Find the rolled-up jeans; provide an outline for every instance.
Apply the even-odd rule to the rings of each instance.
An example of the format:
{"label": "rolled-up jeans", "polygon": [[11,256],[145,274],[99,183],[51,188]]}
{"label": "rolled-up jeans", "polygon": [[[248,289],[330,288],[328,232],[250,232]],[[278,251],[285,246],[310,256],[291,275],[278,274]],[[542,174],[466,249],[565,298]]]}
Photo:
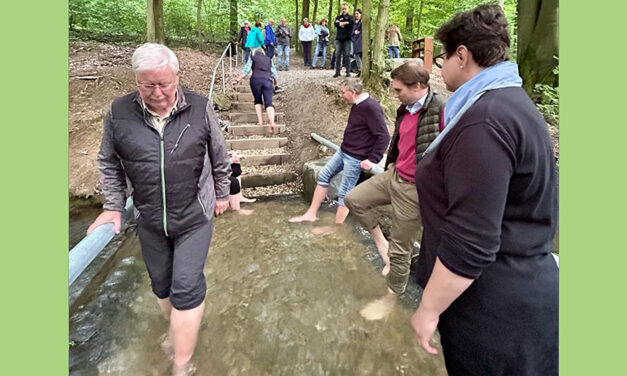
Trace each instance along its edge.
{"label": "rolled-up jeans", "polygon": [[328,162],[318,175],[317,184],[324,187],[328,187],[331,180],[334,176],[343,171],[343,175],[338,192],[338,206],[345,206],[344,199],[350,190],[354,188],[357,182],[361,172],[360,160],[338,150]]}

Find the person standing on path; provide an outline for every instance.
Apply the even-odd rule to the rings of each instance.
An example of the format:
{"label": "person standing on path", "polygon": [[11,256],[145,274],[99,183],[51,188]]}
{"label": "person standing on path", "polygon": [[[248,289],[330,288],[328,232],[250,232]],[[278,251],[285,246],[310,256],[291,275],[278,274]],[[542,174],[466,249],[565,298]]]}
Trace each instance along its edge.
{"label": "person standing on path", "polygon": [[361,59],[362,55],[362,36],[361,31],[362,27],[361,18],[361,9],[356,9],[354,13],[354,23],[352,31],[351,38],[353,50],[353,55],[355,59],[357,66],[358,74],[357,72],[357,77],[360,77],[362,68],[362,63]]}
{"label": "person standing on path", "polygon": [[245,46],[250,49],[255,48],[264,48],[264,39],[261,28],[261,22],[257,21],[254,28],[252,28],[248,35]]}
{"label": "person standing on path", "polygon": [[345,205],[344,197],[356,184],[362,169],[370,169],[381,160],[390,139],[381,105],[373,98],[363,92],[363,85],[356,79],[346,79],[340,83],[340,95],[345,102],[352,105],[344,135],[340,148],[327,163],[319,173],[311,204],[305,214],[291,218],[288,222],[312,222],[317,220],[317,212],[327,193],[330,181],[334,176],[343,171],[342,179],[338,193],[338,205],[335,220],[335,224],[342,224],[350,211]]}
{"label": "person standing on path", "polygon": [[336,59],[335,62],[335,73],[332,77],[339,77],[342,65],[346,65],[346,77],[350,77],[350,61],[349,57],[352,43],[351,36],[355,19],[349,14],[349,8],[348,4],[344,3],[341,8],[341,14],[336,17],[334,24],[337,29],[335,44]]}
{"label": "person standing on path", "polygon": [[314,26],[310,24],[308,18],[304,18],[303,23],[300,28],[299,33],[299,40],[301,41],[303,49],[304,67],[311,66],[311,51],[312,43],[316,36]]}
{"label": "person standing on path", "polygon": [[267,56],[271,59],[274,57],[275,51],[275,47],[277,44],[277,42],[273,28],[274,24],[274,19],[270,18],[267,25],[265,27],[265,31],[264,42]]}
{"label": "person standing on path", "polygon": [[[345,198],[346,205],[361,224],[371,235],[384,262],[383,275],[387,275],[388,286],[393,293],[398,294],[404,293],[409,276],[413,244],[417,241],[420,224],[420,215],[414,175],[423,153],[441,131],[441,115],[444,103],[443,98],[429,87],[429,72],[417,63],[409,62],[394,69],[391,73],[391,88],[395,96],[401,103],[397,110],[394,133],[387,155],[386,172],[372,177],[355,187]],[[392,223],[389,243],[384,237],[376,217],[371,210],[376,206],[392,204]]]}
{"label": "person standing on path", "polygon": [[240,75],[232,82],[232,88],[236,85],[252,71],[252,75],[250,79],[250,86],[254,99],[255,110],[258,120],[257,125],[263,126],[262,108],[265,107],[269,122],[271,132],[273,133],[275,128],[275,110],[272,101],[273,94],[276,85],[278,88],[278,74],[271,59],[263,53],[262,48],[253,48],[251,59],[244,67]]}
{"label": "person standing on path", "polygon": [[435,33],[435,38],[443,43],[443,53],[436,61],[448,90],[453,92],[444,109],[445,128],[426,150],[415,174],[424,231],[416,272],[417,282],[424,289],[418,308],[412,317],[411,323],[419,343],[429,354],[438,352],[430,343],[437,328],[449,376],[468,375],[533,375],[556,376],[559,372],[559,269],[552,254],[558,216],[557,177],[553,149],[545,120],[523,88],[517,65],[509,61],[510,33],[505,15],[499,5],[481,5],[469,11],[457,13]]}
{"label": "person standing on path", "polygon": [[135,207],[139,213],[137,230],[143,256],[158,303],[170,324],[169,339],[173,347],[173,375],[187,375],[191,367],[190,363],[196,344],[205,304],[206,283],[203,271],[213,232],[213,218],[227,210],[231,171],[227,160],[226,145],[217,119],[207,98],[179,86],[179,66],[177,56],[163,44],[147,43],[137,48],[131,59],[138,90],[114,100],[104,120],[103,137],[97,159],[100,172],[100,184],[104,197],[103,211],[87,230],[88,234],[103,223],[114,223],[115,232],[119,233],[127,195],[131,190]]}
{"label": "person standing on path", "polygon": [[402,41],[402,36],[400,30],[396,24],[391,24],[388,28],[385,33],[385,39],[388,43],[388,59],[396,58],[400,58],[400,50],[399,52],[400,44],[401,39]]}
{"label": "person standing on path", "polygon": [[238,35],[238,43],[240,43],[242,48],[244,52],[244,64],[247,62],[250,57],[250,48],[246,47],[245,48],[248,35],[251,29],[248,21],[244,21],[244,23]]}
{"label": "person standing on path", "polygon": [[287,24],[287,20],[284,18],[282,18],[275,32],[277,40],[278,45],[277,54],[277,60],[278,70],[289,70],[290,41],[292,36],[292,32]]}
{"label": "person standing on path", "polygon": [[329,30],[326,25],[327,23],[326,19],[322,19],[319,26],[316,30],[316,37],[317,41],[312,64],[312,69],[315,69],[317,60],[319,57],[321,61],[320,68],[324,68],[327,48],[329,40]]}

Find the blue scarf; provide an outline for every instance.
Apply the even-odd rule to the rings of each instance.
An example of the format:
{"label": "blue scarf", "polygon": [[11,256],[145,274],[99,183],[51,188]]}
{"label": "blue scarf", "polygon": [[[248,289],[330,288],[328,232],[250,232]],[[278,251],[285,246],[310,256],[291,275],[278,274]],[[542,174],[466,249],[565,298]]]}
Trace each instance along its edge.
{"label": "blue scarf", "polygon": [[522,86],[522,80],[519,75],[517,64],[505,61],[484,69],[479,73],[459,87],[447,101],[444,110],[444,120],[445,128],[429,146],[423,154],[423,157],[435,149],[443,139],[458,122],[463,115],[482,95],[488,91],[501,88]]}

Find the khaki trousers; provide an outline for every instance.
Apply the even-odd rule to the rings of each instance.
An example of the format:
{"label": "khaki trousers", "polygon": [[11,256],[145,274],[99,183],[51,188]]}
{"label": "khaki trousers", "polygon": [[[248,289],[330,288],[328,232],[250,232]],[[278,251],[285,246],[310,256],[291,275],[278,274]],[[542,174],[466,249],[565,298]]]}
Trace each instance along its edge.
{"label": "khaki trousers", "polygon": [[400,177],[393,164],[388,170],[381,174],[374,176],[353,188],[345,198],[345,204],[366,230],[373,230],[378,224],[376,216],[372,213],[371,209],[377,206],[391,204],[393,217],[389,243],[388,255],[390,260],[390,272],[387,277],[388,286],[397,294],[404,293],[409,276],[413,244],[417,240],[421,225],[417,191],[414,183],[409,182]]}

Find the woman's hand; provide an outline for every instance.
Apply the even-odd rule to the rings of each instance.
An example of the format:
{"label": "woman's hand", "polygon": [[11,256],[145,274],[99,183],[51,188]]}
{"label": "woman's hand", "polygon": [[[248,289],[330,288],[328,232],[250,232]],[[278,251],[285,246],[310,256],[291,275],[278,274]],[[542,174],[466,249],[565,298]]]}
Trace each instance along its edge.
{"label": "woman's hand", "polygon": [[231,89],[234,89],[237,84],[239,84],[239,81],[237,80],[233,80],[231,83]]}
{"label": "woman's hand", "polygon": [[439,321],[439,315],[424,309],[422,303],[412,317],[411,322],[413,328],[416,334],[418,342],[424,350],[433,355],[438,354],[438,350],[429,343],[433,337]]}

